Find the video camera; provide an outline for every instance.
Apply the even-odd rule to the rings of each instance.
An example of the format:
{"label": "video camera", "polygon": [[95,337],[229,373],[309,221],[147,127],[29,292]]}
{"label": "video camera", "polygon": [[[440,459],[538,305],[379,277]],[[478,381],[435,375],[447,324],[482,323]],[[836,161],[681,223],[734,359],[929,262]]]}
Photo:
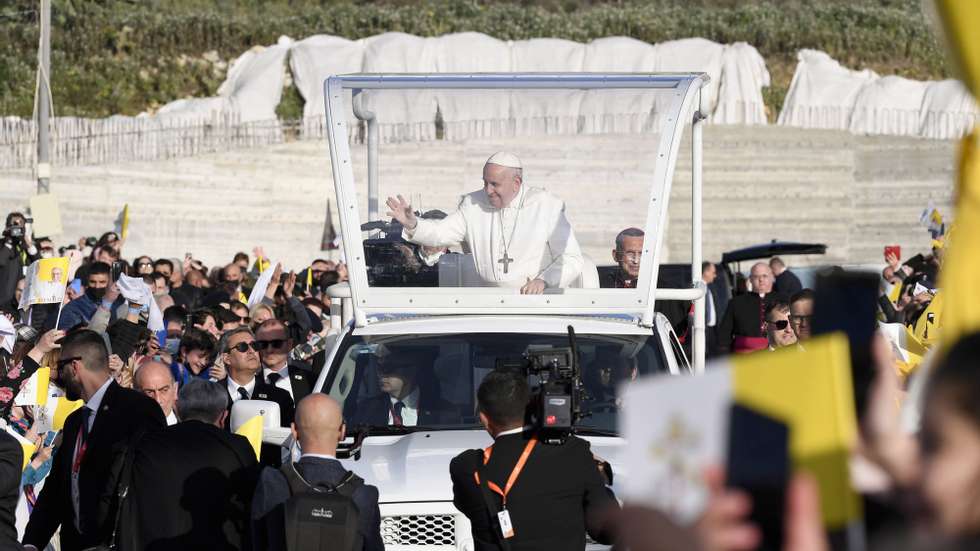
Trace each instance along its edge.
{"label": "video camera", "polygon": [[401,236],[403,227],[397,222],[373,221],[362,224],[361,229],[369,232],[376,231],[380,233],[363,241],[369,285],[381,287],[438,287],[438,271],[422,265],[414,257],[418,251],[418,246],[404,240]]}
{"label": "video camera", "polygon": [[5,226],[2,236],[6,241],[12,244],[20,243],[24,240],[26,231],[26,225],[33,222],[32,218],[26,216],[24,225],[18,224],[12,224]]}
{"label": "video camera", "polygon": [[506,371],[519,372],[529,379],[534,381],[531,389],[530,412],[530,423],[542,442],[548,444],[559,444],[563,443],[577,422],[584,417],[581,406],[585,393],[573,327],[568,325],[569,347],[538,350],[528,350],[521,359],[497,359],[496,366],[497,371]]}

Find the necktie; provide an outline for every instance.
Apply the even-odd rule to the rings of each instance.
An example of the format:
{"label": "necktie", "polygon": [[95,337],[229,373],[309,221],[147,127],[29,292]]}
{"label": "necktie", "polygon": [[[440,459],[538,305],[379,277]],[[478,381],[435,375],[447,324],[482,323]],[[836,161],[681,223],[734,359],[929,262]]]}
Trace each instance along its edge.
{"label": "necktie", "polygon": [[249,400],[249,395],[247,391],[244,387],[239,387],[237,390],[238,394],[239,394],[241,399]]}
{"label": "necktie", "polygon": [[275,372],[268,374],[268,383],[272,385],[275,385],[279,379],[283,378],[282,377],[279,373]]}
{"label": "necktie", "polygon": [[82,406],[80,415],[81,419],[78,435],[76,440],[74,457],[72,462],[71,477],[71,495],[74,514],[74,520],[75,528],[81,533],[82,530],[81,521],[79,478],[80,472],[80,467],[86,452],[87,438],[89,431],[88,422],[93,410]]}
{"label": "necktie", "polygon": [[394,404],[392,418],[393,416],[393,424],[396,426],[403,426],[402,412],[405,406],[403,402],[399,401]]}

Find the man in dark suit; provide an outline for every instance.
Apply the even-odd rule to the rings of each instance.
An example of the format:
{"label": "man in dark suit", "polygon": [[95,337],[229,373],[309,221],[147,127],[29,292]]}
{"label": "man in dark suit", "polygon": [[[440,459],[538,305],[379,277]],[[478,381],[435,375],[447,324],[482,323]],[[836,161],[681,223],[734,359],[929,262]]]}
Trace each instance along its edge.
{"label": "man in dark suit", "polygon": [[128,494],[122,512],[118,542],[122,551],[225,550],[249,549],[248,512],[258,475],[258,466],[253,449],[245,437],[225,432],[227,395],[225,389],[216,383],[195,379],[180,389],[178,407],[182,422],[142,437],[135,448]]}
{"label": "man in dark suit", "polygon": [[420,376],[420,371],[430,360],[426,355],[402,350],[391,350],[377,362],[377,371],[380,393],[365,399],[358,403],[354,419],[355,424],[406,426],[418,426],[454,423],[459,420],[459,412],[455,411],[452,405],[440,398],[433,378],[426,379]]}
{"label": "man in dark suit", "polygon": [[288,392],[294,404],[298,402],[310,393],[315,382],[310,369],[303,365],[289,362],[289,354],[295,343],[289,336],[288,330],[282,322],[276,319],[271,319],[264,322],[257,328],[255,336],[263,368],[262,378],[265,382]]}
{"label": "man in dark suit", "polygon": [[[288,392],[264,382],[257,374],[260,369],[260,360],[254,336],[248,327],[240,327],[222,335],[219,347],[228,376],[219,382],[229,395],[228,412],[236,401],[252,399],[273,401],[278,404],[280,412],[280,426],[289,427],[293,420],[294,406]],[[278,466],[281,462],[279,446],[263,443],[261,457],[262,465]]]}
{"label": "man in dark suit", "polygon": [[748,352],[765,349],[769,346],[765,325],[765,309],[774,300],[782,296],[772,291],[774,279],[770,267],[763,261],[751,267],[750,275],[751,291],[734,297],[730,301],[718,328],[718,347],[723,352]]}
{"label": "man in dark suit", "polygon": [[[504,536],[499,518],[504,510],[512,527],[512,535],[506,539],[511,551],[546,549],[584,550],[586,533],[598,543],[611,544],[613,539],[609,526],[599,520],[606,509],[619,507],[612,492],[608,489],[586,441],[571,435],[560,445],[539,444],[533,432],[523,426],[530,392],[524,378],[512,372],[494,371],[487,375],[479,387],[477,396],[480,420],[496,442],[486,450],[468,450],[455,457],[450,464],[455,506],[470,519],[476,551],[502,550]],[[504,490],[515,471],[518,476],[509,491]],[[522,462],[524,452],[530,453]],[[485,453],[490,458],[484,463]]]}
{"label": "man in dark suit", "polygon": [[[326,483],[336,485],[342,482],[349,474],[336,458],[337,443],[344,438],[345,426],[343,422],[341,406],[327,395],[316,393],[305,398],[298,404],[295,422],[292,427],[293,437],[300,445],[303,455],[294,465],[299,475],[310,485]],[[252,504],[253,543],[256,549],[265,549],[269,551],[286,551],[284,515],[283,507],[291,495],[288,483],[284,475],[277,469],[266,468],[262,471]],[[379,493],[376,487],[364,484],[354,490],[352,498],[359,512],[359,535],[362,541],[362,549],[366,551],[383,551],[384,547],[380,532],[380,513],[378,503]]]}
{"label": "man in dark suit", "polygon": [[0,431],[0,549],[19,549],[20,547],[17,537],[16,520],[16,509],[21,489],[20,484],[24,458],[23,455],[24,451],[19,441],[5,431]]}
{"label": "man in dark suit", "polygon": [[100,499],[109,482],[112,459],[118,446],[123,446],[139,433],[166,427],[166,422],[161,409],[154,401],[138,392],[120,387],[110,376],[107,350],[102,336],[91,330],[82,330],[70,334],[63,340],[61,358],[58,363],[59,377],[65,386],[66,396],[71,400],[82,398],[86,404],[67,417],[63,431],[63,442],[54,455],[51,469],[26,528],[23,539],[26,548],[43,549],[60,525],[61,549],[65,551],[79,550],[106,542],[111,533],[114,517],[111,511],[104,517],[98,513]]}
{"label": "man in dark suit", "polygon": [[775,278],[773,286],[773,290],[781,295],[785,298],[788,298],[802,290],[802,284],[798,277],[791,271],[787,267],[780,257],[774,257],[770,260],[769,265]]}

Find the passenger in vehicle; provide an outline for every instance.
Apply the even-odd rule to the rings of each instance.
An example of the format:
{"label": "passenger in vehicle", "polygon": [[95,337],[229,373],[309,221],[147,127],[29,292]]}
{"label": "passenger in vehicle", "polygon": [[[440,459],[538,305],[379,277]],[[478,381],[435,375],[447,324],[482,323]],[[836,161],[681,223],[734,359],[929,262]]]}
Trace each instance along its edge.
{"label": "passenger in vehicle", "polygon": [[617,396],[617,388],[621,383],[635,380],[638,376],[638,369],[635,358],[622,357],[616,349],[597,352],[597,358],[587,366],[583,375],[588,395],[587,405],[588,411],[612,411],[621,409],[622,402]]}
{"label": "passenger in vehicle", "polygon": [[619,270],[604,273],[599,286],[603,288],[635,288],[639,273],[645,233],[640,228],[631,227],[623,230],[616,236],[615,247],[612,251],[613,260],[618,264]]}
{"label": "passenger in vehicle", "polygon": [[380,393],[358,403],[354,418],[356,424],[404,426],[418,426],[453,423],[458,422],[459,416],[452,405],[441,399],[436,382],[432,376],[424,376],[428,369],[423,369],[431,363],[425,354],[391,350],[377,362],[377,371]]}
{"label": "passenger in vehicle", "polygon": [[388,214],[404,226],[403,236],[408,242],[431,247],[453,246],[464,242],[472,252],[477,272],[487,285],[520,288],[521,294],[541,294],[548,288],[566,288],[579,278],[583,267],[583,258],[578,242],[565,214],[563,201],[542,189],[524,186],[521,160],[513,153],[499,152],[489,158],[483,169],[484,188],[465,195],[456,211],[441,220],[425,219],[416,216],[410,204],[401,196],[387,199]]}

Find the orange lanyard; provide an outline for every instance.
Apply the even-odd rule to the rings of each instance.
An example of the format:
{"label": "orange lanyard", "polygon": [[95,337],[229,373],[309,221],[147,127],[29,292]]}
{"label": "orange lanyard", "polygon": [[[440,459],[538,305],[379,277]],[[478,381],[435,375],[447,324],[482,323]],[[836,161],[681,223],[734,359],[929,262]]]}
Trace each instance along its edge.
{"label": "orange lanyard", "polygon": [[[488,480],[487,484],[490,489],[500,495],[502,499],[503,506],[506,510],[507,495],[512,488],[523,469],[531,452],[539,440],[535,438],[531,438],[527,444],[518,461],[511,473],[503,490],[496,483]],[[484,466],[488,463],[492,453],[493,446],[492,445],[484,450]],[[479,474],[475,472],[474,475],[478,486],[480,483]]]}

